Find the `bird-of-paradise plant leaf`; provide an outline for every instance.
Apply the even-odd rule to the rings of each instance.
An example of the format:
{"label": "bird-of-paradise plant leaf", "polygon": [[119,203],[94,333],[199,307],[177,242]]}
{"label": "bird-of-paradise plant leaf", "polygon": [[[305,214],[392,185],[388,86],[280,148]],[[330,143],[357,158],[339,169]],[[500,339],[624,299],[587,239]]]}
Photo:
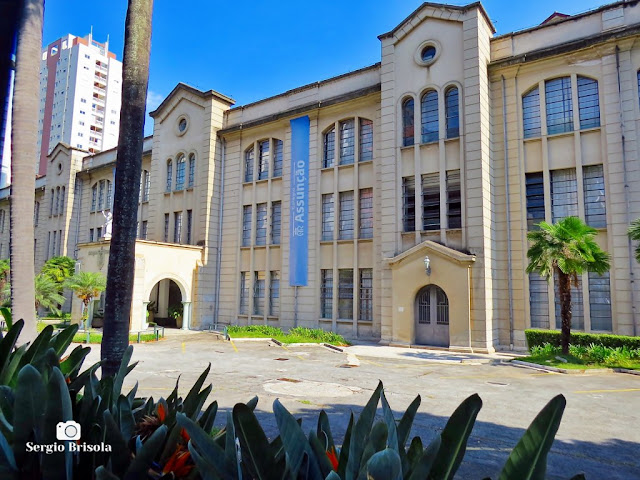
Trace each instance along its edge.
{"label": "bird-of-paradise plant leaf", "polygon": [[388,448],[373,455],[367,463],[366,467],[367,471],[367,480],[402,480],[402,470],[400,457],[396,449]]}

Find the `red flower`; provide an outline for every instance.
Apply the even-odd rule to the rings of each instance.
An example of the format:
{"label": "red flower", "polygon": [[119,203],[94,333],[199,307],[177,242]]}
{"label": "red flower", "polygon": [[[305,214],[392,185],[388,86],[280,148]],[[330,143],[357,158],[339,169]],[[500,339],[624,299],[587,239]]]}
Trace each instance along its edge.
{"label": "red flower", "polygon": [[162,403],[158,403],[157,408],[157,415],[161,422],[164,422],[166,417],[166,414],[164,406]]}
{"label": "red flower", "polygon": [[178,445],[175,452],[173,454],[166,462],[162,472],[164,475],[172,472],[175,478],[182,478],[187,476],[193,468],[194,464],[186,464],[190,459],[190,453],[183,445]]}
{"label": "red flower", "polygon": [[332,465],[333,470],[337,472],[339,462],[335,451],[335,448],[332,446],[326,453],[327,456]]}

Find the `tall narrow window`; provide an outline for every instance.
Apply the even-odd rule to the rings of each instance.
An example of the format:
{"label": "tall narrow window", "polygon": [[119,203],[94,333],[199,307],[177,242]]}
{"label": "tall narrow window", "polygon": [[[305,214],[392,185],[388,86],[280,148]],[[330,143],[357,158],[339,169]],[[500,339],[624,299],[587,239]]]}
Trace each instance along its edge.
{"label": "tall narrow window", "polygon": [[373,188],[360,189],[359,210],[359,238],[373,238]]}
{"label": "tall narrow window", "polygon": [[52,252],[51,257],[52,257],[56,256],[57,240],[57,231],[54,231],[53,234],[53,239]]}
{"label": "tall narrow window", "polygon": [[403,177],[402,189],[403,203],[403,231],[406,232],[415,231],[415,179],[412,175],[411,177]]}
{"label": "tall narrow window", "polygon": [[249,293],[249,288],[248,281],[249,283],[248,275],[249,277],[249,272],[244,271],[240,273],[240,292],[239,313],[245,315],[248,313]]}
{"label": "tall narrow window", "polygon": [[539,88],[535,87],[522,97],[523,119],[523,134],[524,138],[539,137],[541,133],[540,103]]}
{"label": "tall narrow window", "polygon": [[142,220],[141,231],[141,239],[146,240],[148,239],[148,221],[144,220],[143,222]]}
{"label": "tall narrow window", "polygon": [[578,75],[577,80],[580,127],[582,129],[600,127],[600,122],[599,98],[598,89],[598,84],[597,80],[585,77],[579,76]]}
{"label": "tall narrow window", "polygon": [[359,123],[360,121],[359,146],[359,161],[361,162],[368,161],[373,159],[373,122],[370,120],[360,118]]}
{"label": "tall narrow window", "polygon": [[558,133],[569,132],[573,130],[573,111],[571,89],[571,81],[570,77],[562,77],[551,80],[545,81],[545,94],[547,125],[547,130],[549,135]]}
{"label": "tall narrow window", "polygon": [[435,173],[422,175],[422,189],[423,211],[422,220],[423,218],[423,230],[440,230],[440,189],[439,174]]}
{"label": "tall narrow window", "polygon": [[95,229],[91,228],[89,230],[89,242],[93,242],[94,240],[94,230]]}
{"label": "tall narrow window", "polygon": [[332,318],[333,296],[333,270],[329,269],[321,269],[321,276],[320,300],[321,308],[321,318]]}
{"label": "tall narrow window", "polygon": [[274,142],[274,160],[273,173],[273,177],[281,177],[283,174],[283,141],[275,139]]}
{"label": "tall narrow window", "polygon": [[5,225],[5,210],[0,210],[0,233],[4,233]]}
{"label": "tall narrow window", "polygon": [[588,272],[589,294],[591,330],[612,331],[611,295],[610,288],[610,273],[607,272],[602,275],[592,272]]}
{"label": "tall narrow window", "polygon": [[185,172],[186,163],[185,156],[181,154],[177,160],[176,171],[176,175],[175,190],[184,190]]}
{"label": "tall narrow window", "polygon": [[176,243],[181,243],[182,225],[182,212],[174,212],[174,227],[173,242]]}
{"label": "tall narrow window", "polygon": [[539,229],[538,224],[545,219],[544,187],[543,172],[536,172],[534,173],[527,173],[525,178],[526,188],[527,227],[528,230],[534,230]]}
{"label": "tall narrow window", "polygon": [[447,171],[446,176],[447,200],[447,206],[448,228],[461,228],[461,195],[460,170],[454,170],[452,171]]}
{"label": "tall narrow window", "polygon": [[243,223],[242,242],[242,246],[250,246],[251,240],[252,218],[252,205],[245,205],[243,208]]}
{"label": "tall narrow window", "polygon": [[173,166],[171,158],[167,160],[166,171],[166,192],[170,192],[171,191],[172,183],[172,176],[173,178],[172,168]]}
{"label": "tall narrow window", "polygon": [[323,194],[322,197],[322,240],[333,240],[334,224],[334,201],[333,194]]}
{"label": "tall narrow window", "polygon": [[281,242],[281,201],[274,201],[271,205],[271,244],[275,245],[279,245]]}
{"label": "tall narrow window", "polygon": [[188,184],[188,188],[192,188],[194,186],[195,176],[196,159],[194,154],[193,153],[189,155],[189,167]]}
{"label": "tall narrow window", "polygon": [[402,132],[403,146],[409,146],[414,145],[414,102],[413,98],[408,98],[403,101],[402,106]]}
{"label": "tall narrow window", "polygon": [[340,207],[339,230],[339,239],[354,239],[354,194],[353,190],[348,192],[340,192],[340,202],[339,209]]}
{"label": "tall narrow window", "polygon": [[549,318],[548,289],[548,283],[546,279],[542,277],[536,272],[529,273],[529,296],[530,312],[531,328],[550,329]]}
{"label": "tall narrow window", "polygon": [[[112,207],[113,191],[113,185],[111,181],[107,180],[106,183],[106,203],[104,208],[107,209],[111,209]],[[64,195],[64,186],[63,188],[63,197]]]}
{"label": "tall narrow window", "polygon": [[[105,180],[101,180],[99,183],[98,202],[98,209],[103,211],[104,207],[105,187]],[[56,207],[57,209],[57,204]]]}
{"label": "tall narrow window", "polygon": [[331,167],[334,165],[335,151],[335,126],[328,131],[324,134],[323,149],[323,168]]}
{"label": "tall narrow window", "polygon": [[256,234],[255,245],[265,245],[267,236],[267,203],[256,204]]}
{"label": "tall narrow window", "polygon": [[59,206],[60,200],[60,187],[56,187],[55,206],[54,211],[54,215],[59,215],[60,211],[60,204]]}
{"label": "tall narrow window", "polygon": [[187,210],[187,217],[186,244],[192,244],[192,239],[193,219],[192,210]]}
{"label": "tall narrow window", "polygon": [[61,191],[60,203],[60,207],[59,214],[63,215],[64,213],[65,206],[66,192],[66,187],[64,186],[62,186]]}
{"label": "tall narrow window", "polygon": [[250,147],[245,153],[245,158],[244,167],[245,171],[244,180],[246,182],[252,182],[254,178],[254,148]]}
{"label": "tall narrow window", "polygon": [[578,216],[577,182],[575,169],[551,170],[551,192],[552,220],[554,223],[564,218],[571,216]]}
{"label": "tall narrow window", "polygon": [[265,280],[266,276],[264,271],[255,271],[254,274],[254,282],[253,315],[264,315],[264,309],[265,293],[266,289]]}
{"label": "tall narrow window", "polygon": [[268,179],[269,174],[270,152],[270,144],[269,140],[266,140],[259,142],[258,147],[259,152],[258,169],[258,180]]}
{"label": "tall narrow window", "polygon": [[[51,190],[50,201],[50,211],[49,215],[52,216],[53,216],[54,209],[55,195],[55,189],[52,188]],[[92,205],[92,210],[95,210],[95,207],[94,209]],[[95,184],[94,187],[95,188],[96,188]]]}
{"label": "tall narrow window", "polygon": [[[34,207],[34,226],[38,226],[39,220],[40,201],[36,201]],[[3,231],[4,229],[4,218],[3,220]]]}
{"label": "tall narrow window", "polygon": [[353,164],[355,157],[355,122],[353,118],[349,120],[342,121],[339,123],[340,141],[340,157],[339,164],[342,165]]}
{"label": "tall narrow window", "polygon": [[445,105],[446,127],[446,138],[455,138],[459,137],[459,100],[458,89],[455,87],[449,87],[445,93]]}
{"label": "tall narrow window", "polygon": [[587,224],[595,228],[606,228],[607,225],[606,216],[605,187],[602,164],[601,165],[587,166],[583,167],[583,179],[585,214],[585,220]]}
{"label": "tall narrow window", "polygon": [[[582,281],[581,276],[578,276],[578,287],[574,286],[572,281],[570,292],[571,290],[571,305],[572,313],[571,328],[577,330],[584,330],[584,311],[583,304]],[[560,299],[558,283],[558,278],[554,275],[555,310],[556,324],[556,329],[561,329],[562,324]]]}
{"label": "tall narrow window", "polygon": [[145,202],[149,201],[150,189],[150,173],[148,170],[144,170],[143,177],[143,190],[142,201]]}
{"label": "tall narrow window", "polygon": [[269,316],[279,316],[280,294],[280,277],[278,271],[270,271],[269,297]]}
{"label": "tall narrow window", "polygon": [[91,207],[91,211],[96,211],[97,205],[97,184],[98,183],[94,184],[92,188]]}
{"label": "tall narrow window", "polygon": [[358,319],[361,321],[372,321],[373,305],[373,270],[369,268],[360,269],[359,300],[359,314]]}
{"label": "tall narrow window", "polygon": [[430,90],[424,94],[421,100],[421,115],[422,137],[422,142],[426,143],[438,141],[439,135],[438,106],[438,95],[436,91]]}
{"label": "tall narrow window", "polygon": [[102,227],[98,227],[96,230],[97,241],[98,239],[99,241],[102,237]]}
{"label": "tall narrow window", "polygon": [[339,300],[338,305],[338,319],[353,319],[354,292],[353,285],[353,269],[339,269],[339,273],[338,296]]}
{"label": "tall narrow window", "polygon": [[163,241],[168,243],[169,239],[169,224],[170,220],[169,215],[168,213],[165,213],[164,218],[164,222]]}

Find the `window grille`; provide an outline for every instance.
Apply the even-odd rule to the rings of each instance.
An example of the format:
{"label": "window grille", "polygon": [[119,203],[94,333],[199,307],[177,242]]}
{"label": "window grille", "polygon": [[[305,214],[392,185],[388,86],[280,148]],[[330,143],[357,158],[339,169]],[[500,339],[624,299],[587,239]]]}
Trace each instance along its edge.
{"label": "window grille", "polygon": [[339,123],[340,139],[340,165],[354,164],[355,154],[355,121],[352,119],[348,120],[342,121]]}
{"label": "window grille", "polygon": [[272,203],[271,222],[271,243],[275,245],[279,245],[281,241],[281,201],[277,201]]}
{"label": "window grille", "polygon": [[243,223],[242,242],[242,246],[250,246],[251,241],[252,219],[252,205],[245,205],[243,208]]}
{"label": "window grille", "polygon": [[545,219],[544,187],[543,172],[537,172],[535,173],[527,173],[525,178],[526,188],[527,227],[528,230],[534,230],[539,229],[538,224]]}
{"label": "window grille", "polygon": [[[572,330],[584,330],[584,312],[583,305],[582,282],[581,276],[578,276],[578,287],[574,286],[572,281],[571,288],[572,317],[571,324]],[[556,322],[556,329],[561,329],[562,325],[561,308],[558,281],[557,275],[554,275],[555,312]]]}
{"label": "window grille", "polygon": [[168,243],[169,239],[169,215],[170,214],[166,213],[164,219],[164,228],[163,241]]}
{"label": "window grille", "polygon": [[461,195],[460,170],[455,170],[446,172],[447,201],[448,228],[461,228]]}
{"label": "window grille", "polygon": [[323,157],[323,168],[331,167],[334,165],[335,151],[335,127],[329,130],[324,136]]}
{"label": "window grille", "polygon": [[562,77],[551,80],[545,81],[545,93],[547,125],[547,131],[549,135],[573,131],[573,112],[571,88],[571,81],[570,77]]}
{"label": "window grille", "polygon": [[530,314],[531,328],[550,329],[549,316],[548,291],[548,284],[547,280],[534,271],[529,274],[529,292]]}
{"label": "window grille", "polygon": [[607,272],[602,275],[592,272],[588,272],[589,294],[591,330],[608,331],[612,331],[611,295],[610,288],[610,273]]}
{"label": "window grille", "polygon": [[253,311],[254,315],[264,315],[265,290],[266,288],[265,284],[265,280],[266,276],[264,271],[255,271],[254,274],[254,286]]}
{"label": "window grille", "polygon": [[578,216],[577,182],[575,169],[551,170],[551,189],[552,211],[552,220],[554,223],[564,218],[571,216]]}
{"label": "window grille", "polygon": [[254,178],[254,148],[252,147],[245,152],[245,175],[244,182],[252,182]]}
{"label": "window grille", "polygon": [[171,191],[172,183],[172,161],[170,158],[167,162],[166,173],[166,191],[169,192]]}
{"label": "window grille", "polygon": [[[92,188],[92,196],[91,207],[91,211],[96,211],[97,207],[97,184],[94,184]],[[53,189],[52,191],[52,201],[53,199]]]}
{"label": "window grille", "polygon": [[175,190],[183,190],[184,186],[186,161],[184,155],[180,155],[177,160],[176,175]]}
{"label": "window grille", "polygon": [[240,292],[239,313],[246,315],[248,312],[249,286],[248,285],[248,276],[249,272],[240,272]]}
{"label": "window grille", "polygon": [[265,245],[267,236],[267,203],[256,204],[256,236],[255,245]]}
{"label": "window grille", "polygon": [[144,171],[143,180],[143,195],[142,199],[144,203],[145,202],[149,201],[150,189],[150,172],[146,170]]}
{"label": "window grille", "polygon": [[359,321],[372,321],[373,305],[373,270],[369,268],[360,269],[359,302]]}
{"label": "window grille", "polygon": [[275,139],[274,142],[274,158],[273,177],[281,177],[283,173],[283,141]]}
{"label": "window grille", "polygon": [[192,220],[193,222],[192,214],[192,210],[187,210],[187,223],[186,240],[186,244],[192,244]]}
{"label": "window grille", "polygon": [[339,239],[354,239],[354,194],[353,190],[348,192],[340,192],[340,208],[339,231]]}
{"label": "window grille", "polygon": [[585,77],[578,76],[577,80],[580,128],[582,129],[600,127],[600,122],[599,98],[598,89],[598,84],[597,80]]}
{"label": "window grille", "polygon": [[[105,209],[111,209],[112,207],[113,191],[113,185],[111,181],[107,180],[106,183],[106,200]],[[64,186],[63,189],[63,194],[62,203],[64,203]]]}
{"label": "window grille", "polygon": [[403,201],[403,231],[406,232],[415,231],[415,179],[412,175],[411,177],[403,177],[402,189]]}
{"label": "window grille", "polygon": [[269,299],[269,316],[278,316],[279,313],[280,283],[279,271],[271,271],[270,274]]}
{"label": "window grille", "polygon": [[258,146],[259,150],[258,173],[258,180],[268,179],[269,174],[270,152],[270,143],[268,139],[263,141],[259,142]]}
{"label": "window grille", "polygon": [[402,127],[403,129],[402,134],[403,142],[403,146],[409,146],[414,145],[414,101],[411,97],[403,101],[402,108]]}
{"label": "window grille", "polygon": [[359,160],[360,162],[373,160],[373,121],[365,119],[360,119],[359,150]]}
{"label": "window grille", "polygon": [[320,292],[321,314],[321,318],[332,318],[333,292],[333,270],[329,269],[321,269],[321,287]]}
{"label": "window grille", "polygon": [[585,220],[588,225],[595,228],[606,228],[607,225],[606,216],[605,186],[602,165],[595,165],[593,166],[587,166],[583,167],[583,180],[585,213]]}
{"label": "window grille", "polygon": [[523,119],[523,134],[524,138],[539,137],[541,134],[540,99],[538,86],[522,97]]}
{"label": "window grille", "polygon": [[182,212],[174,212],[174,229],[173,242],[176,243],[181,243],[181,239],[182,219]]}
{"label": "window grille", "polygon": [[359,210],[359,238],[373,238],[373,188],[360,189]]}
{"label": "window grille", "polygon": [[322,240],[333,240],[334,222],[334,203],[333,194],[323,194],[322,197]]}
{"label": "window grille", "polygon": [[[104,208],[105,185],[105,180],[101,180],[99,183],[98,204],[98,209],[101,210]],[[56,202],[56,210],[57,208],[57,200]]]}
{"label": "window grille", "polygon": [[339,269],[339,288],[338,295],[339,299],[338,308],[338,319],[353,319],[354,294],[353,287],[353,269]]}
{"label": "window grille", "polygon": [[459,98],[458,89],[455,87],[449,87],[445,93],[445,105],[446,127],[446,138],[455,138],[459,137]]}
{"label": "window grille", "polygon": [[190,154],[189,159],[189,170],[188,183],[188,187],[191,188],[194,186],[195,176],[196,159],[194,154]]}
{"label": "window grille", "polygon": [[421,100],[421,114],[422,136],[422,143],[426,143],[438,141],[439,135],[438,106],[438,95],[436,91],[430,90],[424,94]]}
{"label": "window grille", "polygon": [[439,174],[436,173],[422,175],[422,179],[423,221],[423,230],[440,230],[440,189]]}

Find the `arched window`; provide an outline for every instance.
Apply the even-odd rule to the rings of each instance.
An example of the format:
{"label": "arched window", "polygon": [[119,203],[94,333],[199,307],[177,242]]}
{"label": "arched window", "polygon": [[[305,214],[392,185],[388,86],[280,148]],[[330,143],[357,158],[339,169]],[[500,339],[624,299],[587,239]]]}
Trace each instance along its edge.
{"label": "arched window", "polygon": [[568,76],[545,81],[545,97],[547,124],[547,133],[550,135],[560,133],[569,132],[573,130],[573,112],[571,86],[571,80]]}
{"label": "arched window", "polygon": [[459,137],[459,98],[458,89],[455,87],[449,87],[445,93],[445,106],[446,128],[446,138],[455,138]]}
{"label": "arched window", "polygon": [[598,84],[597,80],[585,77],[578,76],[577,79],[580,129],[600,127],[599,99]]}
{"label": "arched window", "polygon": [[259,159],[258,164],[258,180],[267,179],[269,174],[270,154],[270,142],[269,139],[258,142]]}
{"label": "arched window", "polygon": [[522,97],[523,121],[523,134],[524,138],[537,137],[541,135],[540,103],[539,88],[535,87]]}
{"label": "arched window", "polygon": [[427,143],[437,141],[439,137],[438,106],[438,95],[436,91],[430,90],[423,95],[421,101],[421,115],[422,137],[422,143]]}
{"label": "arched window", "polygon": [[195,174],[196,159],[194,154],[193,153],[189,155],[189,168],[188,187],[190,188],[194,186]]}
{"label": "arched window", "polygon": [[104,209],[111,209],[112,207],[113,191],[113,186],[111,181],[107,180],[106,181],[106,202],[104,206]]}
{"label": "arched window", "polygon": [[402,106],[402,130],[403,146],[407,146],[414,145],[414,102],[413,98],[408,98],[403,101]]}
{"label": "arched window", "polygon": [[252,145],[248,150],[245,151],[245,175],[244,182],[252,182],[254,177],[254,149]]}
{"label": "arched window", "polygon": [[180,154],[177,159],[176,171],[176,175],[175,190],[181,190],[184,188],[185,174],[186,160],[184,155]]}
{"label": "arched window", "polygon": [[171,158],[167,160],[166,173],[166,191],[169,192],[171,191],[172,183],[172,175],[173,177],[172,167],[173,167]]}
{"label": "arched window", "polygon": [[105,184],[105,180],[100,180],[99,184],[98,193],[98,210],[102,210],[104,208]]}
{"label": "arched window", "polygon": [[60,187],[56,187],[55,203],[54,210],[54,215],[58,215],[59,213],[60,191]]}
{"label": "arched window", "polygon": [[334,165],[335,153],[335,127],[333,127],[324,134],[323,149],[323,168],[331,167]]}
{"label": "arched window", "polygon": [[355,119],[349,119],[339,122],[340,145],[339,164],[342,165],[353,164],[355,159]]}

